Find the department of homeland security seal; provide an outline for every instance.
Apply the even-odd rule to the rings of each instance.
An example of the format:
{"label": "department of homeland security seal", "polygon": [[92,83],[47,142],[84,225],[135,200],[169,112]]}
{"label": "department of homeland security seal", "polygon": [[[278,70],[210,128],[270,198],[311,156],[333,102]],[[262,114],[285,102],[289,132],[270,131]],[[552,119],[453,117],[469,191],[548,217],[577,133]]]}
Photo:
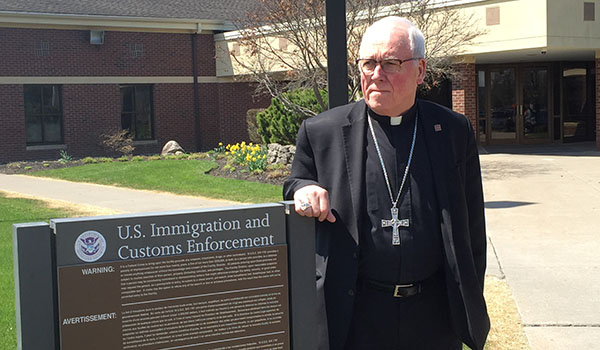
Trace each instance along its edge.
{"label": "department of homeland security seal", "polygon": [[94,262],[101,258],[105,252],[106,248],[106,241],[102,234],[96,231],[90,231],[92,230],[83,232],[79,235],[75,242],[75,252],[78,257],[83,261],[88,262]]}

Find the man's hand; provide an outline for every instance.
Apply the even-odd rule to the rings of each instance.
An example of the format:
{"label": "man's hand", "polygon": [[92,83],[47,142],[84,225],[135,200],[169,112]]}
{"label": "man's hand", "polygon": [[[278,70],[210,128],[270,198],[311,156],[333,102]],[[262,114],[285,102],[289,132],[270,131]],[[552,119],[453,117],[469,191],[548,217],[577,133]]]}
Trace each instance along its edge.
{"label": "man's hand", "polygon": [[315,217],[321,222],[325,220],[334,223],[336,219],[331,210],[328,192],[324,188],[314,185],[310,185],[301,188],[294,193],[295,210],[299,215],[309,217]]}

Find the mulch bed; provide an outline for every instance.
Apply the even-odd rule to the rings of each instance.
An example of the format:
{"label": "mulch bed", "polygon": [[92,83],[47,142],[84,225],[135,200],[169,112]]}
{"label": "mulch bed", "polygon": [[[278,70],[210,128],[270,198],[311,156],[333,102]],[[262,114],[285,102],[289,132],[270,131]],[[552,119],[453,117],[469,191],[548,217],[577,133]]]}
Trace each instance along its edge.
{"label": "mulch bed", "polygon": [[25,174],[41,170],[64,168],[68,167],[79,166],[84,164],[81,160],[74,160],[67,162],[63,162],[55,160],[53,161],[23,161],[15,162],[4,164],[0,164],[0,173],[5,174]]}
{"label": "mulch bed", "polygon": [[219,167],[211,169],[208,174],[215,176],[245,180],[276,185],[282,185],[289,174],[287,171],[265,171],[261,173],[253,173],[242,170],[231,171],[224,166],[228,164],[225,158],[221,158],[215,160],[219,165]]}
{"label": "mulch bed", "polygon": [[[251,173],[242,169],[232,171],[223,168],[226,164],[226,158],[215,159],[219,166],[210,170],[208,174],[215,176],[245,180],[276,185],[282,185],[288,174],[286,171],[267,171],[260,173]],[[0,173],[5,174],[25,174],[40,170],[64,168],[68,167],[85,165],[81,160],[74,160],[67,162],[55,161],[23,161],[4,164],[0,164]]]}

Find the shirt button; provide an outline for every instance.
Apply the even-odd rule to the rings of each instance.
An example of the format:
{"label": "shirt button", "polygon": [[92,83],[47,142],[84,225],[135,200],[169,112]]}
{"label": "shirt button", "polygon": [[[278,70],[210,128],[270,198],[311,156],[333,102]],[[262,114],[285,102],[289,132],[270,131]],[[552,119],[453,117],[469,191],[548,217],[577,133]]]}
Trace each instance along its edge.
{"label": "shirt button", "polygon": [[356,259],[358,258],[358,253],[356,252],[353,253],[353,258]]}
{"label": "shirt button", "polygon": [[350,296],[354,296],[354,290],[350,289],[349,291],[348,289],[348,295]]}

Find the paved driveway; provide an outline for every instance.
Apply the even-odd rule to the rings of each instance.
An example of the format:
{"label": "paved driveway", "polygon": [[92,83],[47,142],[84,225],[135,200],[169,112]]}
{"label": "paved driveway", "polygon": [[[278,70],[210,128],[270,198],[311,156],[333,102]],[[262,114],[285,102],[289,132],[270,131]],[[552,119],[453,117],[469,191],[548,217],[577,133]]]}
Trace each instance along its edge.
{"label": "paved driveway", "polygon": [[488,235],[491,242],[490,251],[491,259],[489,272],[498,275],[504,275],[512,291],[524,324],[532,350],[576,349],[600,349],[600,153],[594,151],[592,147],[563,146],[557,147],[550,146],[523,148],[483,148],[481,157],[484,181]]}

